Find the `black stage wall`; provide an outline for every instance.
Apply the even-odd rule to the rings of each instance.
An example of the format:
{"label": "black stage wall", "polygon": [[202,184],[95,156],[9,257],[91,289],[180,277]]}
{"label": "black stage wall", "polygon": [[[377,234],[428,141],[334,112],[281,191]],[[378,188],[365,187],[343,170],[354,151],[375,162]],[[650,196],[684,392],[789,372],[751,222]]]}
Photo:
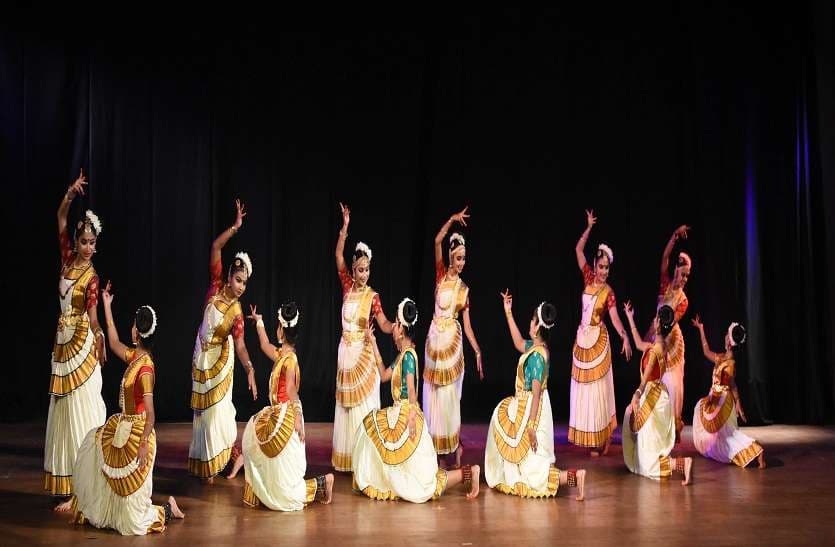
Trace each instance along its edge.
{"label": "black stage wall", "polygon": [[[685,419],[710,384],[711,366],[702,358],[691,316],[701,313],[714,350],[732,319],[749,325],[750,342],[738,361],[738,384],[750,418],[756,422],[822,423],[833,416],[833,184],[833,17],[828,3],[797,2],[774,11],[682,4],[658,12],[510,14],[517,31],[497,32],[479,18],[463,18],[446,32],[293,34],[257,28],[218,32],[167,27],[141,31],[5,30],[0,35],[0,151],[7,264],[2,278],[5,312],[3,421],[44,420],[48,405],[49,355],[55,328],[58,257],[54,211],[81,166],[90,180],[89,195],[73,204],[71,223],[90,206],[105,224],[94,263],[102,279],[114,281],[117,324],[124,341],[137,305],[150,302],[159,312],[156,401],[160,420],[189,420],[190,360],[207,285],[209,244],[234,218],[233,200],[239,196],[250,210],[242,229],[224,251],[225,264],[242,248],[253,257],[255,272],[243,301],[263,309],[272,333],[276,306],[292,296],[302,305],[301,390],[307,420],[332,420],[341,297],[332,255],[340,223],[339,200],[353,208],[348,250],[360,239],[373,248],[372,281],[390,318],[404,295],[420,303],[419,353],[433,311],[433,235],[450,214],[469,204],[467,283],[471,286],[472,321],[483,352],[487,378],[479,384],[469,346],[462,409],[465,421],[487,421],[496,402],[511,392],[517,358],[504,322],[498,291],[508,286],[515,295],[515,314],[523,331],[538,302],[550,299],[558,308],[549,382],[556,420],[567,420],[571,347],[579,316],[581,283],[573,248],[585,225],[585,207],[599,215],[587,251],[606,241],[616,253],[611,282],[620,301],[633,300],[642,331],[653,314],[662,248],[677,224],[691,224],[692,236],[682,246],[694,259],[685,332],[687,347]],[[245,337],[255,362],[261,395],[257,403],[248,398],[244,374],[237,369],[234,396],[240,421],[265,404],[270,363],[260,353],[250,322]],[[614,365],[619,414],[638,382],[638,354],[628,364],[617,356]],[[114,410],[123,366],[113,358],[103,369],[105,401]],[[393,357],[393,343],[381,340],[385,357]]]}

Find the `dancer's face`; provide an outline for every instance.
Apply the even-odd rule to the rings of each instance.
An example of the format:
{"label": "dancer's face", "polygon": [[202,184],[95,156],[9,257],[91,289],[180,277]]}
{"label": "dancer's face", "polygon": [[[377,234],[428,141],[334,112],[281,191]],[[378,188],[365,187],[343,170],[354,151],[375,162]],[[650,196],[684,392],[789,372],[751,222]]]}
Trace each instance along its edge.
{"label": "dancer's face", "polygon": [[684,288],[689,278],[690,272],[690,265],[683,265],[676,268],[675,271],[674,284],[675,288]]}
{"label": "dancer's face", "polygon": [[246,290],[248,279],[245,271],[239,270],[232,273],[228,276],[228,283],[230,289],[236,298],[240,298]]}
{"label": "dancer's face", "polygon": [[367,257],[363,256],[355,261],[353,265],[353,278],[357,286],[362,287],[366,285],[370,276],[370,262]]}
{"label": "dancer's face", "polygon": [[95,235],[90,232],[85,231],[78,237],[76,247],[78,254],[82,259],[86,261],[91,259],[95,251],[97,239]]}
{"label": "dancer's face", "polygon": [[460,247],[454,251],[451,257],[450,264],[453,271],[460,275],[465,267],[466,261],[466,250],[464,247]]}
{"label": "dancer's face", "polygon": [[595,267],[595,275],[597,283],[605,283],[608,277],[610,265],[608,256],[604,255],[596,260]]}
{"label": "dancer's face", "polygon": [[535,311],[530,321],[529,330],[529,337],[531,340],[535,339],[538,333],[539,328],[538,317]]}

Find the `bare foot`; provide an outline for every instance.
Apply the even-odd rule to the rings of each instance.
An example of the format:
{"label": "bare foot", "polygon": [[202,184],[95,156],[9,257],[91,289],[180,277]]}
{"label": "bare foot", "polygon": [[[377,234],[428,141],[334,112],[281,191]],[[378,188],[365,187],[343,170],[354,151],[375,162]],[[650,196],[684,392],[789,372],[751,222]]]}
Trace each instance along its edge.
{"label": "bare foot", "polygon": [[210,477],[206,478],[202,478],[201,481],[204,484],[209,485],[213,485],[214,481],[214,477]]}
{"label": "bare foot", "polygon": [[584,469],[576,470],[576,477],[577,487],[578,493],[575,499],[578,501],[584,501],[584,487],[586,472]]}
{"label": "bare foot", "polygon": [[600,451],[596,449],[594,449],[590,451],[590,456],[595,458],[600,456]]}
{"label": "bare foot", "polygon": [[601,456],[602,455],[604,456],[608,455],[609,450],[611,443],[611,434],[607,439],[604,445]]}
{"label": "bare foot", "polygon": [[54,509],[55,512],[64,513],[69,513],[72,509],[72,498],[70,498],[58,504]]}
{"label": "bare foot", "polygon": [[692,483],[691,479],[692,471],[693,459],[690,457],[684,457],[684,473],[685,479],[680,483],[684,486],[688,485]]}
{"label": "bare foot", "polygon": [[332,495],[334,479],[334,474],[329,473],[325,475],[325,496],[321,503],[326,505],[332,503]]}
{"label": "bare foot", "polygon": [[766,462],[764,458],[764,452],[765,451],[761,452],[757,459],[758,463],[758,468],[761,469],[765,469],[766,467]]}
{"label": "bare foot", "polygon": [[178,506],[174,497],[170,496],[168,499],[168,503],[170,504],[172,513],[175,518],[179,519],[183,519],[185,516],[181,509]]}
{"label": "bare foot", "polygon": [[243,457],[242,455],[238,455],[234,462],[232,466],[231,472],[227,475],[227,479],[234,479],[242,467],[244,463]]}
{"label": "bare foot", "polygon": [[471,465],[472,481],[472,486],[470,492],[466,494],[467,499],[471,500],[477,498],[479,493],[480,473],[480,467],[477,465]]}

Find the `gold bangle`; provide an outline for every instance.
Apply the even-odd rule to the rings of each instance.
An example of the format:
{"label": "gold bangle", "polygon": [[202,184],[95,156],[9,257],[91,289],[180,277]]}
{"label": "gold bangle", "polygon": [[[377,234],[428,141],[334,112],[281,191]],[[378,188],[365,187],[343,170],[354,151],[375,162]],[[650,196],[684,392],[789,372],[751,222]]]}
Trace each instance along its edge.
{"label": "gold bangle", "polygon": [[229,228],[232,232],[233,234],[237,232],[238,229],[237,229],[234,225]]}

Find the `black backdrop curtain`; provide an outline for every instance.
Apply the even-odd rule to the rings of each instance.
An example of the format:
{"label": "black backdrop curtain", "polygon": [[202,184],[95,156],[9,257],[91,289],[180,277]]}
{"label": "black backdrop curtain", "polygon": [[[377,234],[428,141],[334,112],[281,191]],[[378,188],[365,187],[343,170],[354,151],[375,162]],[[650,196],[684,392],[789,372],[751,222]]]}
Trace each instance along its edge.
{"label": "black backdrop curtain", "polygon": [[[239,196],[250,210],[242,229],[224,250],[225,265],[238,249],[250,252],[255,268],[243,305],[257,304],[273,333],[277,306],[292,297],[302,306],[301,395],[308,420],[332,420],[341,297],[333,259],[341,200],[353,209],[347,252],[361,239],[374,250],[371,285],[379,291],[388,317],[407,294],[420,304],[418,346],[422,349],[433,306],[433,235],[449,215],[467,204],[471,208],[465,281],[470,285],[473,326],[482,348],[487,379],[478,383],[469,346],[462,409],[464,421],[487,421],[494,405],[512,390],[516,359],[497,294],[507,286],[515,295],[515,315],[524,332],[535,305],[547,298],[559,309],[558,327],[552,334],[550,387],[555,420],[568,418],[570,351],[579,317],[581,282],[572,249],[585,224],[583,209],[593,208],[599,218],[586,251],[606,241],[615,251],[611,282],[620,302],[632,299],[642,331],[653,314],[661,250],[676,225],[691,224],[692,236],[682,246],[694,259],[684,331],[687,345],[686,410],[708,391],[711,372],[689,318],[701,313],[714,350],[732,319],[749,325],[750,342],[738,359],[738,383],[750,418],[758,422],[818,423],[831,420],[835,386],[832,368],[833,135],[832,10],[824,3],[796,3],[778,13],[689,5],[595,20],[588,14],[549,13],[530,18],[515,14],[524,31],[496,32],[474,17],[447,33],[291,34],[254,28],[223,33],[157,29],[152,36],[130,30],[77,37],[70,31],[21,32],[7,29],[0,36],[0,139],[7,263],[2,280],[5,299],[3,421],[41,420],[47,414],[49,357],[55,327],[58,256],[54,210],[81,166],[90,179],[89,195],[73,204],[71,222],[90,206],[105,225],[94,261],[100,277],[114,282],[116,324],[125,340],[137,305],[151,303],[159,312],[156,400],[160,420],[189,420],[190,359],[208,280],[208,253],[214,235],[234,220],[233,200]],[[253,403],[239,366],[233,396],[241,421],[265,404],[269,367],[249,322],[246,337],[262,395]],[[638,382],[638,357],[614,359],[619,414]],[[114,410],[123,366],[112,357],[103,370],[105,402]],[[385,358],[395,356],[390,340],[379,337]]]}

